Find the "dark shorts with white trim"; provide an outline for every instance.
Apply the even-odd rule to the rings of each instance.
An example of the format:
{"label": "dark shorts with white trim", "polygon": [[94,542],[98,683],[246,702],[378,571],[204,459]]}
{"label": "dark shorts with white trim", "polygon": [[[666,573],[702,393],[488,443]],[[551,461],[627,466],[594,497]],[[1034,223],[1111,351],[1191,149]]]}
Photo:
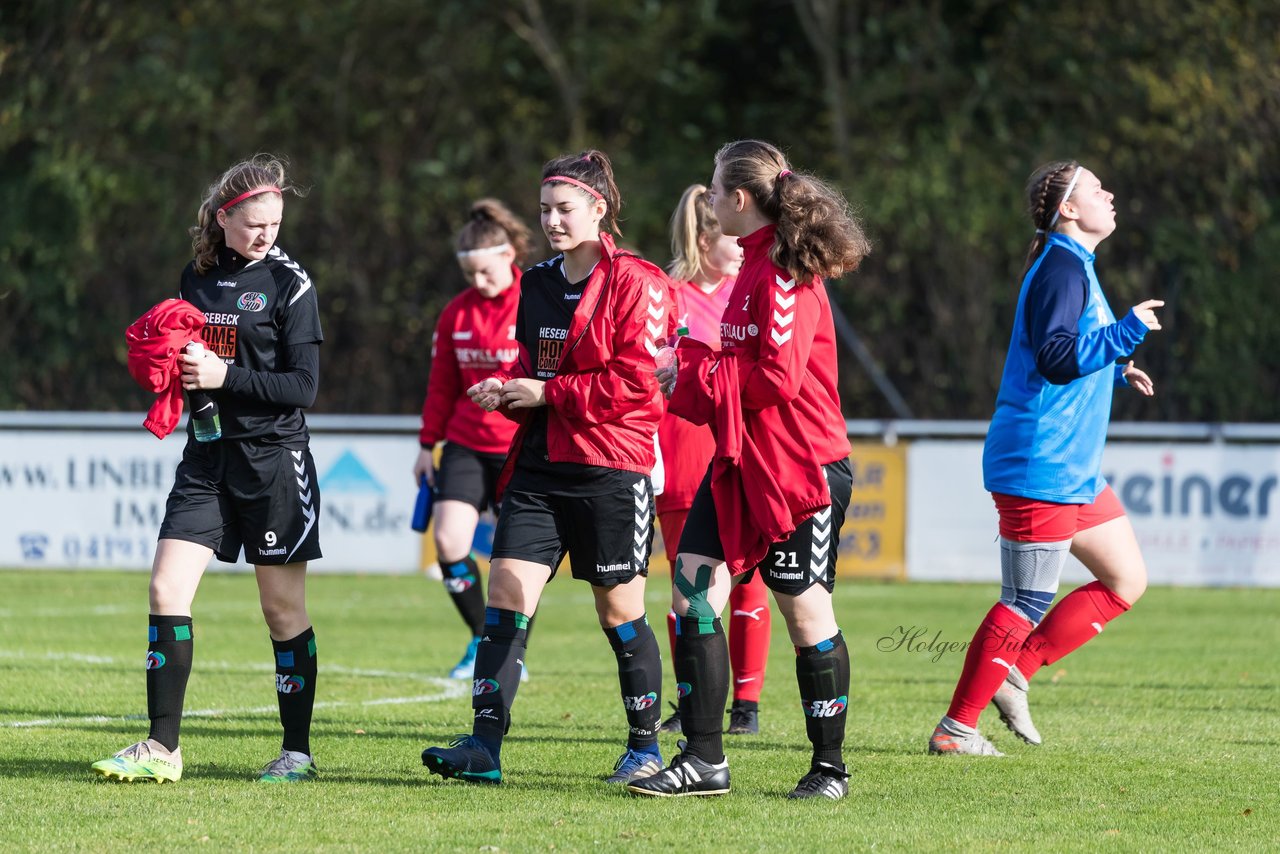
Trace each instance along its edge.
{"label": "dark shorts with white trim", "polygon": [[654,520],[652,486],[648,476],[635,475],[634,482],[626,488],[595,496],[572,496],[510,490],[504,494],[495,531],[492,559],[507,558],[534,562],[550,567],[552,578],[567,553],[573,577],[601,587],[611,587],[648,574],[648,564],[654,533]]}
{"label": "dark shorts with white trim", "polygon": [[236,562],[243,547],[246,561],[254,565],[279,565],[321,558],[318,533],[320,506],[319,486],[315,464],[308,446],[296,448],[247,440],[221,440],[205,443],[188,440],[167,503],[158,538],[188,541],[210,547],[221,562]]}
{"label": "dark shorts with white trim", "polygon": [[[801,523],[788,539],[773,544],[763,560],[756,567],[770,590],[787,595],[798,595],[818,583],[829,592],[834,589],[837,550],[840,530],[851,499],[852,467],[846,458],[823,466],[833,504]],[[710,488],[710,468],[695,495],[680,538],[679,551],[724,560],[724,553],[720,538],[718,521]]]}

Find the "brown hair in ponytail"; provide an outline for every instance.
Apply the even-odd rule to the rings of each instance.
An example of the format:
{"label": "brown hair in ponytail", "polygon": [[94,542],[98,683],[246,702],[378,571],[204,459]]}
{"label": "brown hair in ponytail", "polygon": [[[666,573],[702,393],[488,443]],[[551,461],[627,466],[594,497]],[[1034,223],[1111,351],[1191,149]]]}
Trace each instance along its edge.
{"label": "brown hair in ponytail", "polygon": [[[232,166],[213,184],[208,188],[198,210],[197,225],[187,230],[191,237],[196,271],[201,274],[206,273],[216,265],[218,248],[225,242],[223,230],[217,221],[217,212],[223,204],[249,191],[265,187],[272,187],[283,193],[301,194],[296,188],[287,183],[285,175],[287,161],[268,154],[259,154]],[[254,197],[250,198],[227,210],[231,212]]]}
{"label": "brown hair in ponytail", "polygon": [[870,242],[840,192],[815,177],[791,171],[781,151],[769,143],[756,140],[745,140],[725,144],[717,154],[715,160],[725,192],[743,189],[754,199],[762,214],[777,225],[776,239],[769,255],[774,264],[786,270],[800,282],[815,277],[838,277],[856,268],[871,249]]}
{"label": "brown hair in ponytail", "polygon": [[1074,160],[1063,160],[1042,165],[1029,178],[1026,187],[1029,213],[1036,232],[1029,247],[1020,280],[1024,278],[1044,248],[1049,231],[1056,230],[1054,214],[1065,200],[1064,195],[1080,164]]}
{"label": "brown hair in ponytail", "polygon": [[456,241],[456,252],[463,252],[497,246],[507,243],[511,245],[515,253],[515,264],[522,267],[533,246],[531,231],[518,216],[499,200],[491,198],[484,198],[476,201],[471,207],[467,221],[458,234]]}

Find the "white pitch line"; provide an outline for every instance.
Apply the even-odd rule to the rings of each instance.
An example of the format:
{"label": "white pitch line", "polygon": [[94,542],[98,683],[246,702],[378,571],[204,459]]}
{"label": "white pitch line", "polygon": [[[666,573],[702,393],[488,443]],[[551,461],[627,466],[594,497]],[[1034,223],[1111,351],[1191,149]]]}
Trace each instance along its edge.
{"label": "white pitch line", "polygon": [[[463,697],[470,693],[470,685],[464,680],[457,680],[421,674],[345,667],[340,665],[325,665],[320,673],[371,678],[390,678],[419,681],[440,688],[436,694],[357,701],[325,701],[315,703],[314,709],[322,709],[355,706],[363,707],[437,702]],[[95,715],[71,717],[64,716],[24,721],[5,721],[0,726],[10,728],[27,728],[70,724],[105,723],[140,719],[145,716],[135,715],[118,716]],[[15,659],[37,659],[101,665],[116,665],[131,663],[115,658],[72,653],[57,653],[51,652],[28,654],[0,649],[0,658]],[[208,709],[184,711],[184,717],[214,717],[261,714],[279,711],[276,705],[233,709]],[[199,662],[200,669],[226,670],[248,670],[274,672],[274,666],[250,663],[216,662]]]}
{"label": "white pitch line", "polygon": [[86,608],[38,608],[27,610],[0,608],[0,618],[13,618],[20,617],[25,619],[40,618],[58,618],[92,616],[114,616],[139,613],[139,609],[135,606],[117,605],[103,605]]}

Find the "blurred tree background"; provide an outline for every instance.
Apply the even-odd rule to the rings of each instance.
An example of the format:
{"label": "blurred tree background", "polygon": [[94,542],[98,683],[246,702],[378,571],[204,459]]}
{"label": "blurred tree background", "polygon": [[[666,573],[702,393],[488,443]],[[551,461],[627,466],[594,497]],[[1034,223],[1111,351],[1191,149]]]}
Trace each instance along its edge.
{"label": "blurred tree background", "polygon": [[[289,201],[279,243],[309,269],[318,289],[326,334],[318,412],[413,413],[421,406],[434,318],[462,283],[450,247],[470,201],[485,194],[504,198],[536,228],[538,174],[546,158],[591,145],[611,153],[623,194],[625,242],[661,264],[668,260],[667,217],[686,184],[709,181],[713,153],[724,140],[758,136],[782,145],[795,166],[837,182],[859,209],[877,247],[861,270],[833,284],[838,303],[917,418],[987,418],[992,410],[1030,227],[1024,211],[1023,183],[1038,163],[1064,157],[1080,158],[1116,193],[1119,229],[1099,250],[1099,274],[1118,314],[1143,298],[1164,298],[1163,324],[1136,357],[1158,383],[1155,400],[1118,395],[1117,418],[1140,420],[1275,421],[1280,417],[1276,257],[1280,257],[1280,0],[1132,0],[1126,4],[918,0],[383,0],[252,3],[241,0],[20,0],[0,5],[0,409],[144,409],[149,400],[124,371],[124,327],[153,303],[174,293],[191,248],[186,233],[205,188],[231,163],[260,150],[287,156],[308,197]],[[845,413],[856,419],[895,414],[851,355],[841,370]]]}

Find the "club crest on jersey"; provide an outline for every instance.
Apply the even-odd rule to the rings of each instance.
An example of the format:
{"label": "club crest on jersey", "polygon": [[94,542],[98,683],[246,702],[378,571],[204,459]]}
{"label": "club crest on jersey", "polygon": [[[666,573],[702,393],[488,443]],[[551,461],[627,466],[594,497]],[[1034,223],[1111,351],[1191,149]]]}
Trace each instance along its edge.
{"label": "club crest on jersey", "polygon": [[237,307],[241,310],[251,312],[255,312],[262,311],[267,306],[267,298],[265,294],[260,292],[247,292],[239,296],[237,303]]}

